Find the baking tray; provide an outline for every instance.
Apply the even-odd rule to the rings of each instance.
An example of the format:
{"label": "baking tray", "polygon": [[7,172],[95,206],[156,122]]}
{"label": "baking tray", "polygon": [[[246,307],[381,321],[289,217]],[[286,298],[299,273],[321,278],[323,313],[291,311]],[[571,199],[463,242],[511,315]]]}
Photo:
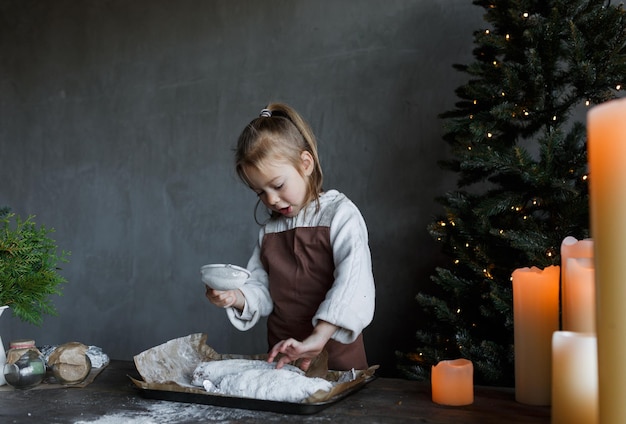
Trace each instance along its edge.
{"label": "baking tray", "polygon": [[346,397],[360,390],[367,384],[377,378],[373,375],[362,378],[358,383],[325,401],[317,402],[290,402],[237,397],[216,394],[169,390],[141,387],[146,384],[129,376],[137,389],[143,397],[150,399],[189,403],[203,404],[217,406],[253,410],[266,411],[287,414],[310,415],[318,412],[340,401]]}

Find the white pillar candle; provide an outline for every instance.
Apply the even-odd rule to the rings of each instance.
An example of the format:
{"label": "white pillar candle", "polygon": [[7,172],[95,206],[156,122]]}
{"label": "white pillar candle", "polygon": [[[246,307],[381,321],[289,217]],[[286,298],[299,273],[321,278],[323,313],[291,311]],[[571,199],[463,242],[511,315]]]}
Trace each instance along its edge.
{"label": "white pillar candle", "polygon": [[549,405],[551,398],[551,341],[553,332],[559,330],[559,288],[560,266],[550,266],[542,270],[536,267],[515,269],[512,274],[514,317],[515,386],[515,397],[518,402],[533,405]]}
{"label": "white pillar candle", "polygon": [[567,320],[563,320],[563,330],[566,331],[596,333],[596,315],[595,272],[592,258],[569,258],[567,261],[567,267],[565,273],[561,273],[566,276],[566,282],[563,286],[568,288],[562,292],[562,306],[563,318],[567,314]]}
{"label": "white pillar candle", "polygon": [[598,424],[598,378],[597,355],[597,342],[595,334],[562,331],[558,331],[553,334],[552,345],[552,367],[553,371],[552,386],[552,424]]}
{"label": "white pillar candle", "polygon": [[[576,269],[572,271],[569,267],[569,259],[587,259],[592,260],[593,256],[593,243],[592,239],[588,239],[578,240],[571,236],[567,236],[562,242],[560,251],[561,255],[561,308],[562,330],[569,331],[586,332],[591,331],[595,332],[595,286],[593,270],[590,270],[587,262],[582,261],[575,265]],[[581,303],[581,291],[588,292],[587,284],[592,284],[593,297]],[[594,315],[592,322],[586,322],[590,313]],[[593,310],[589,311],[589,306],[590,302],[594,302]],[[580,271],[583,275],[578,275]]]}
{"label": "white pillar candle", "polygon": [[606,424],[626,423],[626,321],[624,313],[626,302],[626,136],[626,98],[610,101],[592,108],[588,113],[587,118],[590,195],[591,233],[594,242],[594,258],[596,279],[598,364],[599,382],[599,412],[600,422]]}
{"label": "white pillar candle", "polygon": [[444,405],[459,406],[472,404],[474,400],[473,383],[473,366],[472,362],[466,359],[457,359],[453,360],[440,361],[437,365],[432,367],[431,374],[432,396],[433,402]]}

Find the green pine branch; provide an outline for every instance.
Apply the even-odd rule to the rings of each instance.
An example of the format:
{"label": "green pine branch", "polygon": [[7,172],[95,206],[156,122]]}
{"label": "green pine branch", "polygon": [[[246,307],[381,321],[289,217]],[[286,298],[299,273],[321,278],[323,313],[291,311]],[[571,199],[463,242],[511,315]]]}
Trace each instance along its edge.
{"label": "green pine branch", "polygon": [[5,209],[5,213],[0,215],[0,305],[9,305],[14,315],[22,320],[39,326],[43,321],[43,315],[57,315],[56,309],[50,299],[50,295],[62,295],[61,286],[67,281],[59,272],[58,264],[68,261],[69,252],[62,251],[58,256],[56,242],[48,236],[55,230],[49,229],[42,225],[38,227],[34,221],[34,216],[30,216],[24,220]]}

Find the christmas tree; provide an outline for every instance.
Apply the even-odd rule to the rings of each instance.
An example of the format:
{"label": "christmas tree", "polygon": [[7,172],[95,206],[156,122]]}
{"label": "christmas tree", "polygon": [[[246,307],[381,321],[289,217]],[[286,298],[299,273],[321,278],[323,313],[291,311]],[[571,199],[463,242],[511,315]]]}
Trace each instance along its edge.
{"label": "christmas tree", "polygon": [[399,354],[403,362],[398,366],[412,378],[428,378],[431,366],[444,359],[467,358],[473,362],[477,384],[514,385],[512,292],[511,275],[515,268],[560,265],[560,246],[566,235],[580,239],[589,237],[589,219],[586,144],[586,128],[580,117],[584,120],[585,108],[618,96],[626,75],[626,16],[622,7],[598,0],[474,0],[474,4],[483,8],[486,27],[474,33],[474,61],[468,65],[454,65],[458,70],[469,75],[468,82],[455,90],[459,99],[454,109],[440,115],[445,125],[444,139],[450,147],[451,159],[441,163],[442,167],[458,174],[457,189],[437,199],[444,211],[428,228],[450,262],[436,268],[432,287],[418,294],[417,301],[425,316],[417,334],[416,351]]}

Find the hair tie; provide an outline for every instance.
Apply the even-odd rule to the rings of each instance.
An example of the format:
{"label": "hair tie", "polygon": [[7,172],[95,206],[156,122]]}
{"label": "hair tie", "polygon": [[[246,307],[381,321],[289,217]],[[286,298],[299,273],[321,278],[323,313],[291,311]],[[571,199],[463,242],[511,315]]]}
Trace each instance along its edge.
{"label": "hair tie", "polygon": [[259,116],[262,117],[270,117],[272,116],[272,112],[268,109],[262,109]]}

